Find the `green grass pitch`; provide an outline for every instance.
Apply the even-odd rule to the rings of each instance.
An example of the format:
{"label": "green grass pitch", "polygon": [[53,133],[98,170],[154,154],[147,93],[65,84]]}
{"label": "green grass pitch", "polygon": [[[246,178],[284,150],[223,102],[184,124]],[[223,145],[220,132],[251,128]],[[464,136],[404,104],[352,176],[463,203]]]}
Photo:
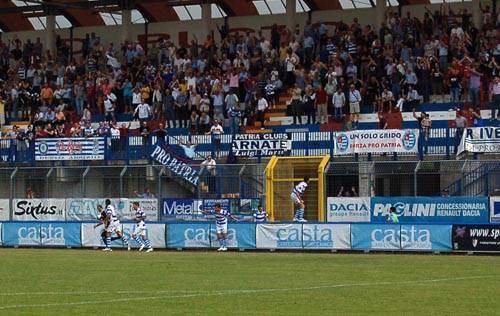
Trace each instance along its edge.
{"label": "green grass pitch", "polygon": [[148,253],[117,251],[106,253],[95,250],[39,249],[4,249],[0,250],[0,315],[346,315],[463,315],[472,314],[499,315],[500,256],[465,256],[406,254],[362,254],[239,252],[217,253],[213,251],[201,252],[160,251]]}

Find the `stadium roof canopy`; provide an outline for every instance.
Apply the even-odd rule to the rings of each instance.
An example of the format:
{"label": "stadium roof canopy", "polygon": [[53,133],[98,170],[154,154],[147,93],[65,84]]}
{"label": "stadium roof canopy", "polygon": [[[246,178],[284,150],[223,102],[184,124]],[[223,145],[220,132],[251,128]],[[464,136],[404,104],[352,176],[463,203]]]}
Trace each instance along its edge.
{"label": "stadium roof canopy", "polygon": [[[86,26],[121,25],[121,9],[131,10],[133,23],[139,23],[173,21],[181,21],[201,19],[201,4],[209,2],[211,6],[212,17],[264,15],[285,13],[286,0],[147,0],[34,0],[28,1],[14,0],[0,0],[0,31],[13,31],[42,30],[46,27],[46,15],[56,15],[56,28],[64,28]],[[296,0],[296,11],[300,13],[315,10],[332,10],[366,8],[374,7],[376,0]],[[392,6],[418,4],[445,3],[463,2],[468,0],[387,0],[387,5]]]}

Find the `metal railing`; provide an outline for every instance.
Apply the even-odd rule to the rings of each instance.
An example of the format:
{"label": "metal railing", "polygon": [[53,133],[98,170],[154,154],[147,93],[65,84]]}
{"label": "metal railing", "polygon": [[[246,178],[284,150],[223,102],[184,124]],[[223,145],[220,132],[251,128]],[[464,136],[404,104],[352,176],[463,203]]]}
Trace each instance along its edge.
{"label": "metal railing", "polygon": [[[231,152],[232,135],[221,135],[220,148],[216,147],[211,135],[178,135],[176,136],[168,136],[163,140],[153,135],[147,138],[139,136],[132,136],[127,138],[113,137],[107,137],[105,143],[105,161],[121,161],[148,160],[153,147],[158,141],[169,146],[183,155],[180,143],[188,141],[196,146],[195,160],[201,161],[209,154],[225,157]],[[450,159],[454,155],[457,142],[454,128],[437,128],[431,130],[427,141],[420,137],[419,154],[403,155],[394,153],[390,158],[397,159],[401,157],[408,156],[421,160],[427,157],[437,156],[441,159]],[[329,154],[335,161],[334,150],[334,142],[337,132],[291,132],[292,145],[291,156],[313,156]],[[35,163],[35,144],[32,142],[4,139],[0,141],[0,162],[9,163]],[[376,155],[367,154],[365,159],[370,160]],[[361,155],[350,156],[357,160]],[[260,162],[261,157],[257,157]]]}

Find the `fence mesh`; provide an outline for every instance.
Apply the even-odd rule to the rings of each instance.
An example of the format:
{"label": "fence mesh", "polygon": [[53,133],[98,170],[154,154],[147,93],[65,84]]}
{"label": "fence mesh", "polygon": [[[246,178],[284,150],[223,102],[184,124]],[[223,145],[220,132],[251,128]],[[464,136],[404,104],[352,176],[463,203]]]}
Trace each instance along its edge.
{"label": "fence mesh", "polygon": [[[161,165],[72,166],[16,167],[0,168],[0,198],[25,198],[30,189],[37,198],[122,197],[135,197],[149,192],[158,198],[221,198],[264,199],[265,191],[265,172],[266,164],[221,164],[216,166],[214,174],[201,173],[195,186]],[[471,196],[500,194],[500,161],[468,160],[446,161],[387,161],[331,162],[326,170],[325,181],[326,196],[346,196],[350,195],[369,196],[438,196],[446,188],[450,195],[464,195]],[[276,209],[280,212],[277,216],[289,219],[293,213],[293,206],[290,197],[291,190],[304,176],[317,177],[317,162],[295,158],[296,163],[285,162],[276,169]],[[306,194],[306,218],[315,219],[318,203],[313,194]],[[318,192],[317,181],[313,180],[309,185],[308,192]],[[193,166],[198,171],[201,166]]]}

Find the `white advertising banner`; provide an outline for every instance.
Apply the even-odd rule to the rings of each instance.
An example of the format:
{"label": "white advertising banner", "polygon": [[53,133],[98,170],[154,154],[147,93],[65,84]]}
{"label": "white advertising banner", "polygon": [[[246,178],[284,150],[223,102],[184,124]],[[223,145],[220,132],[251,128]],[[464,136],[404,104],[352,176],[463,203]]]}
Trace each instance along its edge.
{"label": "white advertising banner", "polygon": [[73,221],[89,221],[98,219],[100,215],[96,208],[98,204],[104,205],[104,200],[99,199],[85,198],[74,198],[66,200],[66,219]]}
{"label": "white advertising banner", "polygon": [[327,221],[330,222],[342,223],[343,222],[363,222],[370,223],[370,204],[371,202],[370,197],[327,197]]}
{"label": "white advertising banner", "polygon": [[14,199],[13,201],[12,220],[19,221],[62,221],[66,220],[65,203],[65,199]]}
{"label": "white advertising banner", "polygon": [[464,152],[479,153],[500,153],[500,127],[475,127],[471,128],[466,128],[462,136],[461,142],[458,148],[457,156]]}
{"label": "white advertising banner", "polygon": [[490,223],[500,223],[500,196],[491,196],[490,199]]}
{"label": "white advertising banner", "polygon": [[0,199],[0,221],[8,221],[10,218],[10,210],[9,199]]}
{"label": "white advertising banner", "polygon": [[[95,224],[91,223],[82,223],[82,247],[103,247],[105,246],[101,236],[103,229],[102,225],[94,229]],[[147,236],[149,239],[153,248],[166,248],[165,237],[166,234],[165,229],[165,224],[147,224]],[[122,224],[122,229],[131,244],[132,248],[138,248],[139,246],[135,241],[130,238],[135,224],[129,224]],[[124,247],[122,239],[112,241],[111,247]],[[114,233],[112,237],[117,237]]]}
{"label": "white advertising banner", "polygon": [[302,224],[258,224],[256,228],[256,245],[258,249],[299,249],[303,248],[302,241],[303,235],[302,228]]}
{"label": "white advertising banner", "polygon": [[337,133],[334,138],[334,155],[350,155],[359,153],[363,154],[374,153],[418,153],[418,146],[419,130],[415,129],[400,130],[396,129],[389,129],[387,130],[362,130]]}
{"label": "white advertising banner", "polygon": [[[67,220],[86,221],[91,220],[95,220],[99,218],[99,214],[97,210],[97,205],[105,206],[105,198],[82,198],[78,199],[67,199],[66,203],[67,211]],[[128,198],[121,199],[113,198],[115,199],[110,199],[112,204],[114,205],[120,219],[125,221],[134,219],[135,213],[132,206],[133,202],[135,201],[139,202],[140,206],[146,214],[146,221],[158,221],[158,204],[157,199],[126,199]]]}
{"label": "white advertising banner", "polygon": [[349,224],[303,224],[303,249],[351,249],[350,236],[351,232]]}

